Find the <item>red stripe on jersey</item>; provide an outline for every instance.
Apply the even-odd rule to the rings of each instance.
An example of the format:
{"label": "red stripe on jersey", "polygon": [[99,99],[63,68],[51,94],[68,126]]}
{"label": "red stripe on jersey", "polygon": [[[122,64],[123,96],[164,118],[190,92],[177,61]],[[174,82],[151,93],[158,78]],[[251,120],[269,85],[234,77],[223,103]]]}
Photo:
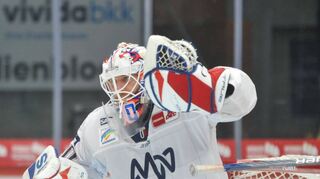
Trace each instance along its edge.
{"label": "red stripe on jersey", "polygon": [[162,100],[162,96],[163,86],[164,80],[160,72],[158,71],[156,71],[155,74],[155,78],[157,79],[159,92],[160,98],[161,102]]}
{"label": "red stripe on jersey", "polygon": [[[211,76],[212,84],[212,86],[214,87],[214,91],[216,87],[216,82],[222,73],[225,69],[223,68],[216,67],[214,68],[213,68],[208,71]],[[215,99],[211,99],[213,100],[214,108],[214,112],[218,111],[217,110]]]}

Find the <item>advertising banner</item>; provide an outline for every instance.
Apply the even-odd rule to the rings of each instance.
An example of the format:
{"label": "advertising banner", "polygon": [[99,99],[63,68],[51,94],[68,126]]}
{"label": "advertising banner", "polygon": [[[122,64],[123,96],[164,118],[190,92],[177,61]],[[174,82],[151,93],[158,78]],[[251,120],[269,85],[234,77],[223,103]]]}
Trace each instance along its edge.
{"label": "advertising banner", "polygon": [[[101,64],[104,57],[109,55],[116,48],[118,43],[124,41],[141,44],[143,40],[143,18],[142,1],[118,0],[79,0],[75,1],[67,0],[62,0],[62,4],[60,10],[61,14],[62,32],[62,51],[63,55],[62,74],[64,89],[71,90],[94,90],[99,88],[98,74],[101,73]],[[52,88],[52,33],[51,0],[0,0],[0,90],[48,90]]]}
{"label": "advertising banner", "polygon": [[[255,158],[278,157],[280,156],[292,154],[297,155],[310,155],[315,156],[320,155],[320,140],[316,139],[243,139],[242,158]],[[27,166],[34,162],[37,157],[48,145],[52,145],[53,141],[50,139],[0,139],[0,167],[16,167]],[[218,142],[218,149],[224,163],[230,163],[236,161],[234,140],[230,139],[219,139]],[[61,152],[67,147],[71,139],[63,139]]]}

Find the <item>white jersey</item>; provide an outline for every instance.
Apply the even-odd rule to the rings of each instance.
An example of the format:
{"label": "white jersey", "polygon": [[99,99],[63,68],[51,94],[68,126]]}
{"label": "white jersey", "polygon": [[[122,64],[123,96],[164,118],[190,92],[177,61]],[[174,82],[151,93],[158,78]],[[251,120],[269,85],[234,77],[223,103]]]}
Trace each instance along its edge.
{"label": "white jersey", "polygon": [[[223,164],[219,155],[216,134],[216,126],[218,119],[212,118],[212,115],[207,115],[197,112],[189,112],[177,113],[162,111],[155,106],[150,119],[148,127],[148,135],[147,140],[135,143],[127,136],[121,130],[115,121],[119,120],[119,114],[112,106],[105,105],[104,107],[100,107],[89,114],[78,131],[78,135],[73,142],[73,147],[77,157],[77,161],[87,167],[89,174],[89,178],[98,178],[98,173],[101,178],[124,179],[140,179],[144,178],[153,179],[196,179],[227,178],[226,172],[214,173],[204,173],[200,174],[195,177],[190,175],[189,168],[191,164]],[[147,135],[142,133],[140,135]]]}

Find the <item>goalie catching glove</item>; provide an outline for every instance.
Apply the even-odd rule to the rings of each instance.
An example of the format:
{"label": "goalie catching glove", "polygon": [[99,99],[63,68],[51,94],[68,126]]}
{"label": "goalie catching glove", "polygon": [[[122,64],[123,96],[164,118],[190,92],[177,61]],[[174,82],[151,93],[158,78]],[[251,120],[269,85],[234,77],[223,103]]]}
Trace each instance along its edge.
{"label": "goalie catching glove", "polygon": [[88,177],[86,170],[80,165],[68,159],[62,157],[58,157],[56,150],[51,146],[48,146],[40,155],[36,160],[24,173],[22,177],[22,179],[43,179],[47,178],[54,179],[87,179]]}
{"label": "goalie catching glove", "polygon": [[211,114],[219,115],[227,120],[236,120],[249,113],[253,108],[257,100],[255,86],[247,74],[240,70],[228,67],[215,67],[209,71],[197,61],[197,56],[196,51],[190,43],[182,40],[173,41],[165,37],[157,35],[153,35],[148,39],[147,49],[144,66],[145,80],[145,87],[152,101],[159,107],[165,110],[179,112],[200,111]]}

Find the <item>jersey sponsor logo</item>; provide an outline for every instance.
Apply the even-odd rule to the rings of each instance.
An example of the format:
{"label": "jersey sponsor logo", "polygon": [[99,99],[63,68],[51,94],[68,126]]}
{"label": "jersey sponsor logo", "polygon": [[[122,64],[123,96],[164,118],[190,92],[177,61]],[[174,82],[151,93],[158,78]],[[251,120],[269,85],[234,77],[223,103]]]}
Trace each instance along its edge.
{"label": "jersey sponsor logo", "polygon": [[[175,164],[175,159],[174,150],[170,147],[169,147],[163,151],[161,155],[157,155],[151,156],[151,155],[148,151],[145,155],[145,159],[143,164],[142,165],[136,160],[138,159],[133,159],[131,162],[131,179],[136,179],[149,178],[149,169],[151,165],[151,167],[154,173],[157,177],[159,179],[165,179],[166,177],[166,168],[172,173],[174,172],[176,167]],[[160,162],[160,167],[158,168],[159,164]],[[167,158],[168,159],[170,160],[168,162]]]}
{"label": "jersey sponsor logo", "polygon": [[113,130],[109,128],[103,128],[105,129],[101,129],[100,132],[100,144],[102,145],[106,144],[110,144],[118,140],[117,136],[115,135],[114,130]]}
{"label": "jersey sponsor logo", "polygon": [[100,124],[101,126],[108,123],[108,120],[105,116],[104,118],[100,118]]}
{"label": "jersey sponsor logo", "polygon": [[158,127],[166,123],[174,120],[178,118],[178,114],[175,112],[167,111],[169,112],[165,111],[160,111],[162,112],[157,113],[151,117],[152,123],[152,124],[154,127]]}

